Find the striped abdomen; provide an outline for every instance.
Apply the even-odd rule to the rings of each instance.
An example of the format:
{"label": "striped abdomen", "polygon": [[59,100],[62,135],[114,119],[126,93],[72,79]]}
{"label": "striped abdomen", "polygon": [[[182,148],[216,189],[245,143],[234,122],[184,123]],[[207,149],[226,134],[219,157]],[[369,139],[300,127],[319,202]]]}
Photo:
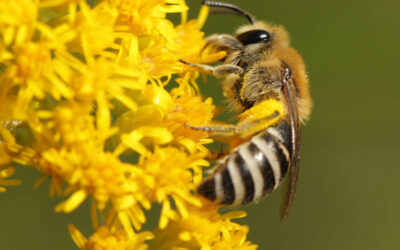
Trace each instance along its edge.
{"label": "striped abdomen", "polygon": [[270,127],[251,138],[249,141],[239,146],[219,164],[213,174],[205,179],[200,185],[197,190],[198,193],[206,198],[219,204],[231,205],[244,204],[258,200],[267,195],[277,188],[285,176],[289,169],[291,147],[290,126],[285,122],[272,127]]}

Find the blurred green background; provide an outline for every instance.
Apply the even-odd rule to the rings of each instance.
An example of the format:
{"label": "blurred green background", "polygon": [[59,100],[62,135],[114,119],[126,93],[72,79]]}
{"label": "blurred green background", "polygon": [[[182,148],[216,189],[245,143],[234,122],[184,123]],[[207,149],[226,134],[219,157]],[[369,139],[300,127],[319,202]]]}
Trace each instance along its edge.
{"label": "blurred green background", "polygon": [[[247,217],[238,221],[250,225],[249,241],[259,244],[259,249],[355,250],[400,249],[400,203],[398,181],[400,174],[399,156],[400,152],[400,71],[399,67],[400,45],[400,1],[390,0],[373,1],[319,0],[286,0],[248,1],[231,1],[261,19],[285,26],[291,34],[292,44],[303,55],[308,69],[314,106],[311,119],[303,129],[300,181],[294,207],[287,223],[279,222],[278,211],[281,195],[279,191],[258,203],[242,207],[249,213]],[[0,195],[0,249],[74,249],[75,245],[70,238],[66,225],[71,222],[88,235],[92,231],[89,222],[89,201],[72,214],[54,214],[54,206],[61,200],[57,198],[48,199],[49,181],[45,182],[36,190],[32,189],[33,184],[40,175],[29,168],[17,168],[16,177],[24,180],[23,185],[9,188],[7,192]],[[234,16],[222,15],[209,17],[204,29],[207,34],[233,32],[238,25],[244,24],[245,20]],[[204,93],[215,98],[217,104],[224,105],[216,79],[211,79],[205,84],[201,84]],[[187,0],[191,8],[190,17],[196,17],[201,1]]]}

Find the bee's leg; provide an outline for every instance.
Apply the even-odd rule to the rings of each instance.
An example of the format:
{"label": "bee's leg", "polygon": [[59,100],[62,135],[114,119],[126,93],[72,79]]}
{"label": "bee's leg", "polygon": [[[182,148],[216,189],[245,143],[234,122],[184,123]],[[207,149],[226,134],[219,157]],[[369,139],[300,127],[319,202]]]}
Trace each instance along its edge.
{"label": "bee's leg", "polygon": [[234,36],[226,34],[214,34],[207,38],[207,41],[205,45],[202,50],[203,51],[206,47],[210,46],[214,46],[217,51],[228,51],[230,52],[243,50],[243,46]]}
{"label": "bee's leg", "polygon": [[279,117],[279,112],[276,111],[268,116],[261,119],[251,120],[245,120],[240,122],[236,125],[230,124],[215,124],[204,126],[196,126],[186,123],[185,125],[195,130],[200,130],[206,132],[208,132],[210,137],[217,137],[232,138],[238,135],[242,137],[246,137],[252,134],[254,128],[255,129],[261,125],[266,124],[273,119]]}
{"label": "bee's leg", "polygon": [[201,53],[208,47],[213,47],[217,52],[220,51],[225,51],[228,53],[227,54],[224,60],[226,65],[227,64],[237,64],[239,61],[242,54],[243,49],[244,50],[243,46],[234,36],[226,34],[214,34],[207,38],[206,44],[205,45],[202,49],[200,53]]}
{"label": "bee's leg", "polygon": [[219,124],[204,126],[194,126],[187,123],[185,125],[195,130],[200,130],[206,132],[208,132],[210,137],[217,137],[215,136],[222,137],[228,137],[228,138],[232,137],[236,135],[237,127],[236,125],[228,124]]}
{"label": "bee's leg", "polygon": [[276,111],[274,112],[268,116],[261,119],[251,120],[246,120],[239,122],[236,126],[236,133],[240,135],[243,138],[253,135],[261,130],[266,128],[267,126],[268,128],[268,122],[278,117],[280,112]]}
{"label": "bee's leg", "polygon": [[229,74],[231,74],[242,75],[244,71],[243,70],[242,68],[236,65],[229,64],[225,64],[216,66],[212,66],[203,64],[194,64],[187,62],[183,60],[178,60],[181,62],[189,66],[196,68],[205,73],[212,75],[216,77],[223,77]]}

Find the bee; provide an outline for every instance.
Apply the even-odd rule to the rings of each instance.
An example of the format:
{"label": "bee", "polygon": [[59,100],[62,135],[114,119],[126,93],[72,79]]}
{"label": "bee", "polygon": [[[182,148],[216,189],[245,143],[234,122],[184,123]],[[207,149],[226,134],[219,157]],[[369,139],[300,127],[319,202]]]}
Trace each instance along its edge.
{"label": "bee", "polygon": [[292,207],[297,185],[299,169],[300,124],[308,119],[311,111],[312,103],[309,91],[309,83],[304,63],[300,54],[290,46],[288,33],[283,27],[256,20],[250,14],[236,6],[228,3],[209,1],[204,1],[203,5],[209,6],[211,13],[233,13],[246,18],[250,24],[238,28],[234,35],[224,34],[213,34],[207,40],[205,48],[211,46],[217,51],[225,51],[226,55],[222,64],[215,66],[200,64],[194,64],[181,60],[185,64],[217,77],[223,77],[222,87],[224,95],[233,108],[239,115],[238,124],[215,124],[208,126],[193,126],[188,124],[191,128],[208,132],[211,137],[228,139],[230,143],[230,148],[229,154],[219,159],[213,172],[203,180],[197,188],[197,193],[209,200],[222,205],[238,205],[257,201],[274,191],[287,175],[287,188],[281,205],[280,214],[281,219],[287,218]]}

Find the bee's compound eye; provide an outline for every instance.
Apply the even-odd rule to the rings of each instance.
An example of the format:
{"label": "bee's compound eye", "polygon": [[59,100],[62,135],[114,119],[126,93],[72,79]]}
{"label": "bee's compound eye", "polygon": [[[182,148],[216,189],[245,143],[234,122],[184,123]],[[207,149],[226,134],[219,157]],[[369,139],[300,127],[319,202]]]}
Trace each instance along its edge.
{"label": "bee's compound eye", "polygon": [[256,43],[267,42],[270,40],[271,36],[267,31],[263,30],[252,30],[248,31],[238,35],[237,38],[243,45],[254,44]]}

